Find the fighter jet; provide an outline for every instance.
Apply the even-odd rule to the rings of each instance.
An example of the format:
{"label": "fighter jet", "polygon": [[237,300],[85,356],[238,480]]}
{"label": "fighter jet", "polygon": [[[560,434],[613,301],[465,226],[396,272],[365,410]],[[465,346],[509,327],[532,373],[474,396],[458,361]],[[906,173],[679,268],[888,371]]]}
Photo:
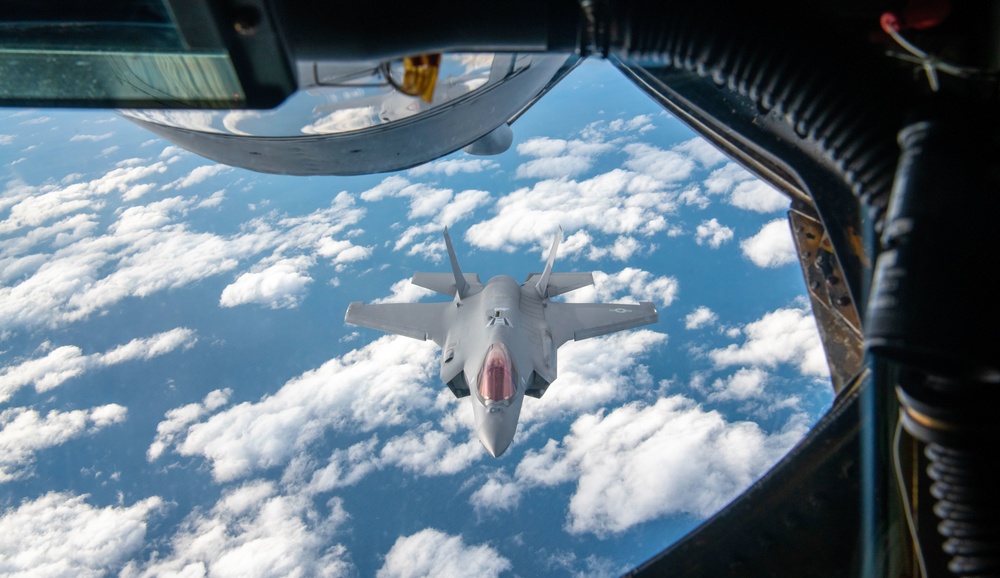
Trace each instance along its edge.
{"label": "fighter jet", "polygon": [[442,348],[440,377],[456,396],[471,398],[478,438],[493,458],[502,455],[512,442],[525,395],[540,398],[557,376],[556,350],[569,340],[580,340],[654,323],[659,318],[653,303],[626,304],[570,303],[551,301],[552,297],[594,284],[592,272],[553,273],[552,268],[563,232],[560,227],[552,243],[543,273],[531,273],[524,283],[518,284],[511,276],[499,275],[482,284],[478,275],[462,273],[447,228],[444,236],[452,269],[451,273],[414,273],[413,284],[453,297],[452,302],[375,304],[352,302],[346,313],[345,322],[422,340],[432,340]]}

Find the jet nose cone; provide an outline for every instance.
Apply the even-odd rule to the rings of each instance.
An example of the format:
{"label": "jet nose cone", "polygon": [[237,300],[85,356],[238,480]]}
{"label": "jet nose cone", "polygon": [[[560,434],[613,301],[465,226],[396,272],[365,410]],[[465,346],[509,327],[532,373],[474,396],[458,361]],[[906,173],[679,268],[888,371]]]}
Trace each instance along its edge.
{"label": "jet nose cone", "polygon": [[496,458],[503,454],[509,446],[511,442],[511,438],[506,438],[506,436],[498,435],[500,432],[487,432],[480,436],[480,440],[487,451],[492,457]]}
{"label": "jet nose cone", "polygon": [[473,404],[478,438],[488,453],[495,458],[501,456],[511,444],[515,434],[523,396],[517,394],[508,407],[501,404],[484,404],[476,398]]}
{"label": "jet nose cone", "polygon": [[479,439],[489,454],[496,458],[503,454],[512,442],[516,428],[516,415],[509,411],[496,408],[487,414],[478,427]]}

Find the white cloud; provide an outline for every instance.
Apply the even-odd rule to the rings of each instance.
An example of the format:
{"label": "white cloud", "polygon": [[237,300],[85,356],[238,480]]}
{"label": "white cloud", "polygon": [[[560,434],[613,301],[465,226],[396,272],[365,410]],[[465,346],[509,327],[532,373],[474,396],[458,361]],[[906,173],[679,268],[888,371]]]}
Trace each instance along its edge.
{"label": "white cloud", "polygon": [[714,218],[704,221],[696,227],[696,242],[700,245],[707,243],[713,248],[719,248],[723,243],[727,242],[733,238],[734,232],[731,228],[721,225],[717,219]]}
{"label": "white cloud", "polygon": [[790,229],[786,219],[776,219],[764,225],[757,234],[739,242],[744,255],[759,267],[772,268],[781,266],[796,262],[797,257]]}
{"label": "white cloud", "polygon": [[716,411],[705,411],[691,400],[673,395],[650,405],[631,403],[607,413],[587,414],[576,420],[567,436],[560,442],[551,439],[542,450],[528,452],[517,467],[516,477],[520,483],[547,486],[575,482],[576,488],[571,498],[565,528],[572,534],[591,533],[601,536],[621,532],[633,526],[663,516],[685,514],[705,518],[718,510],[760,476],[806,433],[807,428],[799,421],[791,422],[779,433],[767,435],[753,422],[728,422]]}
{"label": "white cloud", "polygon": [[32,383],[39,393],[59,386],[67,380],[75,377],[90,369],[113,365],[136,359],[147,359],[168,353],[180,347],[189,348],[197,341],[196,332],[187,328],[176,328],[169,331],[154,335],[148,338],[137,339],[104,353],[84,355],[78,346],[60,346],[48,352],[45,356],[2,368],[0,372],[0,402],[7,401],[17,390]]}
{"label": "white cloud", "polygon": [[407,173],[412,176],[421,176],[429,174],[443,174],[450,177],[460,173],[478,173],[487,170],[499,168],[499,166],[496,162],[485,159],[445,159],[418,166],[408,170]]}
{"label": "white cloud", "polygon": [[164,504],[159,497],[151,497],[127,507],[111,507],[99,508],[86,503],[86,495],[78,496],[68,493],[49,492],[33,501],[24,501],[15,508],[8,508],[0,517],[0,575],[40,578],[95,578],[112,574],[143,547],[150,515],[159,511]]}
{"label": "white cloud", "polygon": [[398,175],[392,175],[374,187],[361,193],[360,197],[365,201],[370,202],[380,201],[387,197],[392,197],[409,199],[409,209],[408,218],[412,219],[432,216],[440,212],[452,199],[454,194],[452,189],[439,189],[423,183],[414,183]]}
{"label": "white cloud", "polygon": [[9,408],[0,412],[0,483],[32,476],[35,452],[57,446],[71,439],[87,434],[92,434],[107,426],[124,421],[128,409],[115,403],[86,410],[76,410],[64,412],[53,410],[44,415],[33,409],[25,408]]}
{"label": "white cloud", "polygon": [[[431,234],[435,236],[441,235],[445,227],[451,227],[456,223],[472,215],[477,208],[486,204],[491,198],[487,191],[473,190],[466,190],[456,195],[433,216],[430,221],[422,225],[413,225],[407,228],[396,242],[394,250],[400,250],[413,243],[417,236]],[[438,241],[424,250],[420,244],[414,244],[409,253],[414,254],[429,253],[439,245],[443,248],[443,242]]]}
{"label": "white cloud", "polygon": [[621,300],[634,302],[651,301],[658,307],[670,306],[679,293],[679,282],[675,277],[665,276],[654,277],[653,273],[640,269],[628,267],[616,273],[610,274],[599,271],[593,271],[594,285],[582,288],[566,294],[565,301],[582,303],[599,302],[608,302]]}
{"label": "white cloud", "polygon": [[163,451],[173,444],[177,436],[186,431],[187,427],[205,416],[228,403],[229,398],[233,392],[230,388],[214,390],[207,395],[201,403],[194,403],[169,410],[165,415],[166,419],[158,424],[155,438],[147,452],[147,461],[154,461],[162,455]]}
{"label": "white cloud", "polygon": [[613,145],[619,145],[630,140],[634,133],[642,134],[656,128],[652,120],[652,115],[642,114],[626,120],[620,118],[609,121],[600,120],[592,122],[580,131],[581,137],[591,142],[607,142]]}
{"label": "white cloud", "polygon": [[484,457],[485,453],[481,444],[474,435],[462,444],[454,444],[448,435],[438,430],[430,429],[428,424],[423,428],[406,432],[402,435],[387,441],[380,454],[382,464],[398,466],[405,470],[424,476],[453,474],[465,469],[474,462]]}
{"label": "white cloud", "polygon": [[613,245],[609,247],[592,247],[586,256],[591,260],[599,260],[605,256],[609,256],[620,261],[627,261],[636,252],[641,249],[642,245],[639,241],[632,237],[624,236],[618,236]]}
{"label": "white cloud", "polygon": [[70,142],[78,142],[82,141],[97,142],[111,138],[115,133],[110,133],[96,134],[77,134],[69,138]]}
{"label": "white cloud", "polygon": [[311,124],[305,126],[300,130],[305,134],[330,134],[357,130],[374,126],[380,123],[378,112],[372,105],[359,107],[337,110]]}
{"label": "white cloud", "polygon": [[367,202],[375,202],[390,197],[404,198],[409,199],[408,220],[424,220],[424,223],[409,226],[396,242],[394,250],[400,250],[413,244],[410,254],[421,254],[432,255],[433,251],[427,250],[426,242],[414,244],[417,236],[431,234],[440,235],[445,227],[450,227],[469,216],[479,207],[492,200],[488,192],[479,190],[465,190],[455,195],[451,189],[438,189],[422,183],[414,183],[398,175],[393,175],[385,179],[376,186],[361,193],[360,197]]}
{"label": "white cloud", "polygon": [[[235,269],[243,259],[271,251],[264,264],[325,251],[325,242],[359,220],[365,211],[356,207],[350,194],[342,193],[336,196],[329,206],[304,216],[291,217],[269,214],[244,224],[240,232],[228,237],[194,231],[186,224],[177,222],[179,217],[199,202],[197,198],[176,197],[122,209],[103,235],[76,240],[24,265],[15,284],[0,287],[0,325],[13,328],[47,325],[55,327],[85,318],[129,296],[143,297],[163,290],[176,288]],[[339,266],[364,257],[366,249],[344,248],[337,256]],[[16,259],[18,254],[32,248],[20,243],[12,246],[0,246],[0,259]]]}
{"label": "white cloud", "polygon": [[717,321],[718,317],[709,307],[701,306],[694,310],[685,317],[685,329],[696,329],[713,324]]}
{"label": "white cloud", "polygon": [[523,491],[516,482],[496,477],[490,477],[470,496],[469,500],[478,514],[484,511],[509,511],[517,508]]}
{"label": "white cloud", "polygon": [[219,207],[226,198],[224,190],[218,190],[208,197],[200,201],[195,207],[199,208]]}
{"label": "white cloud", "polygon": [[124,578],[171,576],[238,576],[246,578],[284,576],[349,576],[355,572],[345,547],[333,541],[338,529],[349,517],[338,499],[327,502],[328,514],[315,511],[308,496],[280,495],[272,482],[256,481],[226,492],[209,512],[195,511],[182,522],[180,530],[170,539],[170,552],[157,552],[144,567],[133,561],[120,575]]}
{"label": "white cloud", "polygon": [[612,148],[606,143],[556,139],[545,137],[535,137],[517,145],[517,152],[522,155],[536,157],[535,159],[519,165],[515,174],[515,178],[559,178],[576,176],[590,169],[596,157]]}
{"label": "white cloud", "polygon": [[758,368],[741,368],[734,374],[725,379],[718,379],[713,382],[712,387],[713,391],[709,394],[708,399],[712,401],[743,400],[761,398],[764,393],[764,387],[769,377],[767,372]]}
{"label": "white cloud", "polygon": [[761,213],[767,213],[787,209],[790,205],[790,199],[761,180],[744,181],[735,187],[730,196],[730,203],[737,207]]}
{"label": "white cloud", "polygon": [[792,307],[769,312],[760,319],[747,324],[743,329],[746,339],[742,345],[731,344],[726,347],[710,351],[709,356],[717,367],[736,365],[773,368],[782,363],[795,364],[803,375],[822,377],[829,375],[824,352],[813,315],[808,309]]}
{"label": "white cloud", "polygon": [[325,430],[347,428],[355,432],[409,422],[415,412],[428,409],[433,402],[433,390],[427,385],[437,373],[438,351],[434,344],[395,336],[387,336],[290,380],[276,392],[255,403],[241,403],[190,427],[175,450],[182,455],[201,455],[211,462],[213,475],[217,481],[228,481],[246,476],[254,471],[285,465],[295,456],[322,436]]}
{"label": "white cloud", "polygon": [[686,205],[694,205],[701,209],[706,209],[711,203],[709,196],[704,193],[701,188],[696,185],[694,185],[687,188],[679,194],[678,199],[681,202]]}
{"label": "white cloud", "polygon": [[510,561],[494,549],[486,544],[474,545],[466,545],[460,536],[453,536],[432,528],[428,528],[411,535],[399,537],[386,555],[384,564],[377,572],[377,578],[417,578],[427,576],[443,578],[454,578],[471,576],[488,577],[496,577],[502,572],[512,569]]}
{"label": "white cloud", "polygon": [[261,270],[242,274],[231,284],[224,288],[219,303],[221,307],[231,307],[252,303],[266,306],[272,309],[297,307],[303,298],[307,287],[313,281],[306,270],[315,263],[311,258],[302,256],[292,259],[284,259]]}
{"label": "white cloud", "polygon": [[558,350],[558,363],[559,375],[539,401],[527,400],[522,410],[521,422],[526,425],[562,418],[575,417],[581,412],[596,409],[607,403],[625,398],[639,390],[650,389],[653,383],[652,377],[641,361],[668,341],[668,335],[644,329],[639,329],[578,341],[568,342]]}
{"label": "white cloud", "polygon": [[617,119],[613,120],[608,123],[608,129],[613,132],[635,132],[644,133],[656,127],[652,123],[652,119],[651,115],[646,114],[638,115],[628,120],[622,119]]}
{"label": "white cloud", "polygon": [[187,349],[192,347],[197,341],[196,332],[188,328],[176,328],[169,331],[153,335],[149,338],[135,339],[126,344],[109,351],[96,357],[97,363],[106,366],[115,365],[127,361],[141,359],[147,360],[170,352],[181,347]]}
{"label": "white cloud", "polygon": [[728,157],[723,154],[713,145],[706,140],[700,137],[695,137],[674,147],[673,150],[681,152],[690,156],[702,166],[708,168],[727,161]]}
{"label": "white cloud", "polygon": [[38,391],[45,391],[61,384],[65,381],[81,374],[86,368],[88,364],[88,357],[82,355],[82,350],[75,346],[62,346],[52,350],[44,357],[25,361],[17,365],[7,366],[0,375],[0,401],[6,401],[20,388],[33,383]]}
{"label": "white cloud", "polygon": [[373,300],[372,303],[415,303],[425,298],[436,294],[435,292],[416,285],[412,283],[410,278],[404,278],[394,283],[391,287],[389,296]]}
{"label": "white cloud", "polygon": [[[581,230],[597,231],[609,235],[636,237],[649,237],[667,229],[667,223],[663,215],[676,211],[674,195],[664,190],[662,183],[650,177],[619,169],[610,171],[579,182],[571,180],[547,180],[536,183],[532,187],[519,189],[503,197],[495,203],[497,214],[492,218],[474,225],[467,230],[464,238],[475,246],[492,250],[503,250],[511,252],[524,245],[534,246],[541,250],[548,247],[557,226],[561,225],[571,239]],[[586,246],[580,243],[573,244],[567,243],[560,246],[560,255],[568,255],[570,248],[586,253]]]}
{"label": "white cloud", "polygon": [[35,187],[16,181],[10,184],[3,194],[4,200],[0,206],[11,205],[10,211],[6,219],[0,221],[0,234],[9,234],[24,228],[31,228],[61,216],[85,210],[96,210],[103,207],[106,195],[117,192],[127,196],[133,187],[141,187],[145,190],[150,184],[136,182],[166,172],[167,166],[162,161],[150,165],[114,168],[98,178],[85,182],[72,183],[65,186],[51,184]]}
{"label": "white cloud", "polygon": [[736,185],[754,179],[753,175],[748,172],[739,165],[733,162],[729,162],[719,168],[714,170],[703,182],[703,183],[708,194],[722,194],[730,192]]}
{"label": "white cloud", "polygon": [[639,173],[645,174],[664,182],[671,183],[682,181],[688,178],[696,167],[696,164],[689,155],[683,154],[674,150],[665,150],[643,143],[634,143],[625,146],[624,151],[629,154],[629,159],[625,161],[624,166]]}
{"label": "white cloud", "polygon": [[370,473],[380,467],[380,461],[377,455],[376,448],[379,439],[376,436],[351,446],[346,449],[336,449],[331,455],[326,466],[316,470],[311,474],[311,478],[305,490],[310,494],[326,492],[334,489],[353,485],[357,483]]}
{"label": "white cloud", "polygon": [[367,259],[372,255],[372,247],[355,245],[350,240],[335,240],[329,236],[320,240],[317,244],[316,253],[320,256],[330,259],[334,263],[340,265]]}

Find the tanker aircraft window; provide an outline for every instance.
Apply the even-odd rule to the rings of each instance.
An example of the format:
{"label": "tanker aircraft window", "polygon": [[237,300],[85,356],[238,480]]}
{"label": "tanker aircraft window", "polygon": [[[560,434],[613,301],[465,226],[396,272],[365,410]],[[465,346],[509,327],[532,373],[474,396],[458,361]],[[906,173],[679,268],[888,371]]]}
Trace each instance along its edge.
{"label": "tanker aircraft window", "polygon": [[[307,574],[333,569],[374,576],[410,551],[437,552],[453,543],[484,550],[510,574],[608,574],[653,555],[663,545],[646,535],[680,536],[716,511],[778,458],[833,399],[800,270],[793,261],[774,268],[770,231],[790,235],[780,197],[681,126],[605,61],[577,67],[572,55],[444,54],[431,104],[394,90],[380,62],[307,62],[295,77],[299,91],[276,110],[128,110],[123,114],[176,128],[177,147],[111,111],[10,110],[0,114],[0,148],[5,186],[0,195],[0,304],[0,383],[7,382],[0,432],[29,431],[0,462],[0,524],[31,523],[49,534],[43,541],[17,531],[8,549],[33,555],[7,558],[30,576],[66,562],[52,543],[78,543],[95,515],[120,522],[92,544],[122,543],[114,561],[77,559],[78,571],[158,575],[191,565],[229,560],[251,540],[273,537],[280,545],[261,560]],[[445,287],[455,283],[447,262],[423,264],[446,222],[471,251],[461,259],[466,272],[522,274],[538,269],[538,240],[512,234],[533,219],[567,227],[567,258],[558,260],[548,282],[550,299],[538,309],[459,301],[477,314],[467,326],[488,337],[444,336],[444,357],[409,336],[387,341],[329,320],[353,299],[382,297],[372,281],[414,269],[434,271]],[[662,326],[581,340],[564,333],[526,334],[530,315],[557,315],[558,303],[608,288],[623,298],[647,295],[660,306],[683,294]],[[511,451],[496,462],[470,441],[478,402],[503,436],[513,435],[523,395],[524,418]],[[453,151],[513,121],[521,134],[509,153],[485,159]],[[678,493],[676,468],[649,467],[651,455],[673,457],[695,469]],[[426,311],[453,311],[454,305],[442,295],[425,301]],[[227,534],[207,552],[190,546],[213,532]],[[495,540],[498,518],[525,540]],[[59,80],[20,66],[18,81]],[[593,279],[587,270],[603,270],[594,289],[563,290]],[[772,343],[788,344],[789,327],[796,339],[776,362]],[[299,527],[302,540],[281,540],[280,529]],[[525,492],[521,502],[493,499],[515,489]],[[177,148],[219,154],[219,164]],[[676,178],[674,160],[684,160],[690,175]],[[473,244],[489,237],[505,244],[492,249]],[[529,346],[533,365],[513,356]],[[741,279],[739,293],[718,278]],[[67,423],[59,440],[44,432]],[[402,78],[402,64],[392,63],[387,73]],[[499,334],[511,341],[483,348]],[[685,330],[664,334],[680,318]],[[441,508],[440,496],[461,496]],[[488,477],[486,491],[469,490]]]}

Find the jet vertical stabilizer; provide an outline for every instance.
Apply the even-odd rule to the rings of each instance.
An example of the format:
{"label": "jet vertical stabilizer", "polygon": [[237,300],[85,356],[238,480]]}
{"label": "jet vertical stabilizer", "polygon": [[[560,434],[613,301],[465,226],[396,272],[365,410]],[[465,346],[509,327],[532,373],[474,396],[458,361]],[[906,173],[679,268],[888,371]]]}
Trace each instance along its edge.
{"label": "jet vertical stabilizer", "polygon": [[560,225],[553,240],[547,260],[545,268],[541,276],[535,286],[536,292],[540,299],[544,299],[548,297],[547,292],[547,288],[549,279],[557,252],[558,247],[563,237],[563,231]]}
{"label": "jet vertical stabilizer", "polygon": [[444,237],[449,257],[455,280],[455,285],[458,298],[460,300],[464,299],[469,294],[469,286],[461,270],[447,227],[444,227]]}

